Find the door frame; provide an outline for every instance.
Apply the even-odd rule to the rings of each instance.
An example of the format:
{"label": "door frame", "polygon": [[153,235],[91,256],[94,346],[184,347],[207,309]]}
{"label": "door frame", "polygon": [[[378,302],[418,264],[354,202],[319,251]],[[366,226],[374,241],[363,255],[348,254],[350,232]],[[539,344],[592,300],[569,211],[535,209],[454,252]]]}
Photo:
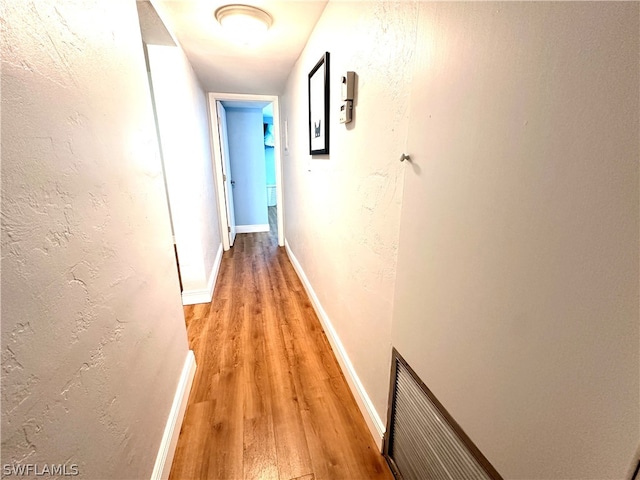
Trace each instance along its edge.
{"label": "door frame", "polygon": [[228,230],[230,224],[227,215],[225,191],[223,183],[221,145],[216,105],[216,101],[268,102],[273,104],[274,149],[276,182],[278,246],[284,247],[284,221],[282,169],[279,100],[279,96],[267,95],[237,94],[209,92],[208,97],[210,120],[210,133],[213,147],[214,177],[217,193],[217,198],[221,237],[224,251],[229,250],[230,244]]}

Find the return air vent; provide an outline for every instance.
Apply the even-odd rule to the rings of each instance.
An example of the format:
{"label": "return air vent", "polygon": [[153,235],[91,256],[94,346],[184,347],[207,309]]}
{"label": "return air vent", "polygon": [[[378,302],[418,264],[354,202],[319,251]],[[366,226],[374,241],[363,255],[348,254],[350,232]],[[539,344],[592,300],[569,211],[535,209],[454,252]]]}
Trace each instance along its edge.
{"label": "return air vent", "polygon": [[388,434],[385,438],[384,454],[396,478],[404,480],[428,480],[432,479],[455,480],[502,480],[502,478],[475,446],[401,356],[393,349],[392,380],[387,427]]}

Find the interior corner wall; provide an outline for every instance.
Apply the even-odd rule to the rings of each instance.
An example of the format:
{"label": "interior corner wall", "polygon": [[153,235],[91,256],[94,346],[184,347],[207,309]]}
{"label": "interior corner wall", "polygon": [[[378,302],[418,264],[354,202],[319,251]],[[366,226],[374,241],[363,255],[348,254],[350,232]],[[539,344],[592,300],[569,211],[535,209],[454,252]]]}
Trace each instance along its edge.
{"label": "interior corner wall", "polygon": [[[410,2],[329,2],[289,78],[281,102],[281,123],[287,122],[289,149],[283,149],[283,180],[285,188],[286,240],[305,273],[344,347],[345,351],[377,414],[378,429],[382,428],[388,397],[392,311],[404,167],[398,160],[404,149],[406,137],[410,69],[416,25],[417,6]],[[330,52],[331,109],[330,114],[330,155],[315,157],[309,156],[307,75],[326,50]],[[353,123],[347,125],[339,124],[340,76],[348,70],[357,72],[357,81]]]}
{"label": "interior corner wall", "polygon": [[179,46],[147,45],[153,90],[163,155],[164,167],[177,251],[185,299],[198,292],[207,292],[215,281],[216,259],[221,246],[221,240],[214,181],[211,140],[206,96],[190,64]]}
{"label": "interior corner wall", "polygon": [[[392,340],[505,478],[592,478],[623,478],[639,440],[638,235],[638,3],[329,2],[288,80],[281,102],[283,133],[289,147],[283,149],[286,225],[286,240],[331,323],[380,419],[386,418]],[[307,75],[326,50],[331,53],[330,155],[309,157]],[[338,124],[340,75],[348,69],[357,73],[353,123]],[[425,156],[414,165],[397,161],[407,150],[410,131]],[[407,203],[402,190],[417,181],[433,182]],[[428,110],[413,109],[412,88],[429,97]],[[411,131],[412,119],[423,119],[435,112],[432,127]],[[410,288],[423,293],[419,301],[406,295]],[[435,173],[444,174],[450,183],[436,183]]]}
{"label": "interior corner wall", "polygon": [[230,106],[225,106],[226,112],[231,177],[234,183],[233,190],[233,200],[236,226],[268,225],[268,220],[265,155],[263,117],[262,108],[237,108]]}
{"label": "interior corner wall", "polygon": [[79,478],[150,478],[188,349],[155,130],[135,2],[66,2],[39,0],[3,4],[2,80],[2,308],[2,464],[77,465]]}

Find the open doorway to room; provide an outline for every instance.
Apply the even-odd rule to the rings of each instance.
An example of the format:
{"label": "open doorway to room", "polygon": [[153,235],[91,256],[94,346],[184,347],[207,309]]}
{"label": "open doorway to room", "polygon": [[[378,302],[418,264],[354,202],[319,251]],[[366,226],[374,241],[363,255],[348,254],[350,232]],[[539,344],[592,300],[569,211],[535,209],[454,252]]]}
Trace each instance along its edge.
{"label": "open doorway to room", "polygon": [[277,234],[277,225],[278,209],[282,207],[278,205],[277,198],[277,186],[275,160],[275,138],[273,120],[273,103],[271,103],[263,109],[263,121],[264,141],[266,176],[267,205],[268,213],[268,220],[270,232]]}
{"label": "open doorway to room", "polygon": [[209,98],[216,179],[223,246],[225,250],[233,246],[236,234],[271,231],[273,235],[277,234],[279,247],[284,245],[284,215],[281,207],[283,194],[282,189],[278,98],[274,96],[209,93]]}

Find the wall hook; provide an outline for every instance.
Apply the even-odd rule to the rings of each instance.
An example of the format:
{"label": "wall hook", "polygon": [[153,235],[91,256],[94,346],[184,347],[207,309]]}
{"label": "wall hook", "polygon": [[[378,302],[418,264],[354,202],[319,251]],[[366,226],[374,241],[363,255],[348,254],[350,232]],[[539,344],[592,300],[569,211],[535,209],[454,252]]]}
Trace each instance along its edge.
{"label": "wall hook", "polygon": [[406,160],[409,161],[411,161],[410,155],[403,153],[400,158],[400,161],[403,162]]}

